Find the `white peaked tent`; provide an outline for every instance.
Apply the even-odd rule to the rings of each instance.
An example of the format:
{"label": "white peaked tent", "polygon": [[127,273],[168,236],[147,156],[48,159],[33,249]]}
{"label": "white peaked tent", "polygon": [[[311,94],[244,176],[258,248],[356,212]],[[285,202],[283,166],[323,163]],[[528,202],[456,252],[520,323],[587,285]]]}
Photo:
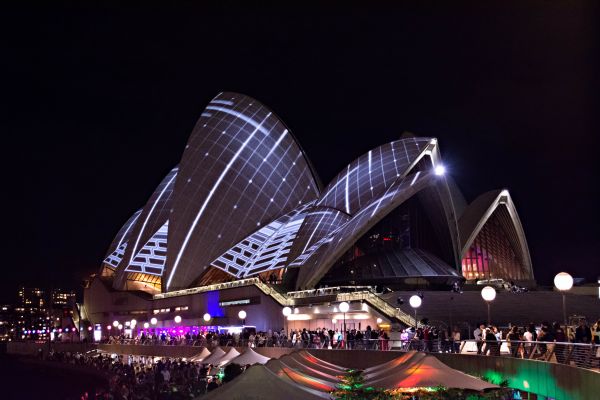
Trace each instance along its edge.
{"label": "white peaked tent", "polygon": [[203,359],[202,362],[204,364],[211,364],[216,365],[221,358],[226,354],[220,347],[216,347],[207,358]]}
{"label": "white peaked tent", "polygon": [[199,362],[205,359],[211,355],[211,352],[205,347],[204,347],[201,352],[195,355],[190,358],[190,361]]}
{"label": "white peaked tent", "polygon": [[242,354],[235,358],[229,361],[229,362],[238,364],[242,366],[249,365],[260,364],[264,364],[271,359],[270,358],[259,354],[250,348],[248,347]]}
{"label": "white peaked tent", "polygon": [[223,399],[234,400],[269,400],[273,399],[298,400],[314,400],[331,399],[330,394],[317,391],[291,381],[282,379],[262,365],[256,365],[247,369],[242,375],[201,397],[202,400],[219,400]]}
{"label": "white peaked tent", "polygon": [[226,364],[233,359],[239,356],[240,356],[240,354],[236,349],[232,347],[228,352],[217,361],[213,364],[216,364],[222,366]]}

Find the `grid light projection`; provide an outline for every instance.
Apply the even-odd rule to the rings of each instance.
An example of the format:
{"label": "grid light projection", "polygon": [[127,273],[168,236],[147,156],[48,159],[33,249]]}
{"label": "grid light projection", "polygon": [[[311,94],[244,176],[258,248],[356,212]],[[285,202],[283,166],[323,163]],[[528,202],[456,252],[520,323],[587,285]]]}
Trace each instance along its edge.
{"label": "grid light projection", "polygon": [[[217,283],[221,280],[242,279],[275,270],[298,273],[294,276],[296,289],[314,288],[345,253],[378,222],[411,198],[436,193],[442,206],[429,199],[419,199],[438,224],[447,224],[445,238],[439,241],[445,255],[453,255],[460,261],[473,243],[481,247],[481,237],[490,229],[484,226],[492,214],[484,206],[489,199],[468,205],[447,174],[441,160],[436,138],[408,137],[374,148],[350,163],[323,189],[307,158],[292,133],[272,111],[252,98],[237,93],[219,93],[202,113],[189,139],[180,162],[161,182],[144,207],[133,215],[117,233],[102,264],[115,271],[113,288],[126,291],[129,282],[149,282],[163,292],[193,287],[199,282]],[[384,262],[387,276],[398,278],[418,274],[460,278],[460,264],[449,268],[439,257],[421,249],[396,252],[390,260],[398,260],[394,265]],[[514,252],[525,265],[518,276],[533,280],[527,247],[517,213],[506,191],[499,198],[509,211],[502,214],[503,229],[498,233],[504,254]],[[513,274],[514,268],[497,268]]]}
{"label": "grid light projection", "polygon": [[166,260],[167,239],[168,229],[168,220],[165,223],[138,252],[129,264],[125,271],[132,272],[140,272],[152,275],[162,276]]}

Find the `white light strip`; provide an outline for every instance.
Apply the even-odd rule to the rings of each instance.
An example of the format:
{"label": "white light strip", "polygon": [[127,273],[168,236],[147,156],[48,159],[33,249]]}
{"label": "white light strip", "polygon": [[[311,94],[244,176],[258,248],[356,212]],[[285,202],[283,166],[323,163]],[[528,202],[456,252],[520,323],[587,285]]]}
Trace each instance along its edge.
{"label": "white light strip", "polygon": [[232,101],[226,100],[213,99],[211,102],[211,103],[215,103],[227,105],[231,105],[230,106],[234,104]]}
{"label": "white light strip", "polygon": [[347,170],[347,172],[345,182],[345,203],[346,213],[349,214],[350,214],[349,202],[349,173],[350,165],[348,165]]}
{"label": "white light strip", "polygon": [[[346,178],[343,178],[336,180],[336,182],[325,194],[321,196],[321,201],[320,199],[319,204],[321,204],[325,198],[327,198],[332,191],[333,190],[337,188],[337,186]],[[347,174],[351,174],[358,169],[360,164],[359,164],[347,173]]]}
{"label": "white light strip", "polygon": [[117,250],[121,245],[128,232],[137,220],[141,214],[141,211],[143,210],[139,210],[136,215],[131,222],[124,233],[121,237],[116,247]]}
{"label": "white light strip", "polygon": [[[206,207],[222,181],[224,177],[250,141],[259,130],[263,131],[267,134],[270,132],[263,129],[262,125],[271,115],[270,111],[265,118],[258,124],[253,120],[244,116],[241,118],[255,126],[255,130],[251,133],[234,155],[225,168],[211,189],[194,220],[181,246],[168,279],[166,287],[168,288],[180,261],[182,255],[185,250],[193,232]],[[243,115],[234,111],[223,109],[223,111],[228,113]]]}
{"label": "white light strip", "polygon": [[414,183],[415,183],[418,178],[421,171],[417,171],[415,175],[410,184],[411,187]]}
{"label": "white light strip", "polygon": [[129,264],[133,263],[133,258],[135,257],[137,246],[142,235],[145,229],[146,225],[156,206],[161,199],[163,195],[167,189],[176,177],[177,176],[178,168],[176,168],[174,173],[170,180],[166,184],[153,204],[141,228],[132,250],[130,259]]}
{"label": "white light strip", "polygon": [[276,148],[281,142],[288,132],[288,130],[286,129],[279,138],[273,146],[265,158],[266,159],[271,155]]}
{"label": "white light strip", "polygon": [[316,231],[317,231],[321,223],[325,217],[327,213],[325,212],[324,211],[320,219],[315,228],[311,234],[302,252],[303,253],[305,252]]}
{"label": "white light strip", "polygon": [[[211,110],[220,111],[234,116],[250,124],[262,132],[267,135],[269,134],[269,130],[262,127],[262,123],[266,120],[266,118],[259,124],[254,120],[239,112],[222,107],[209,105],[205,108]],[[271,115],[270,112],[267,117]]]}

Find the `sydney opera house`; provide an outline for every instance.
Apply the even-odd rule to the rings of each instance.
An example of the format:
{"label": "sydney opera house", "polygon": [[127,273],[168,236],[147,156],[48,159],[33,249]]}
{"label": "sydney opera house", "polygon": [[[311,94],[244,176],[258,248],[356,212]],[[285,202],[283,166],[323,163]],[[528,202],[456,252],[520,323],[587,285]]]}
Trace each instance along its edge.
{"label": "sydney opera house", "polygon": [[[363,319],[379,316],[392,320],[394,316],[376,298],[372,288],[438,290],[483,279],[500,279],[528,284],[534,280],[526,238],[514,204],[507,189],[487,191],[468,204],[451,177],[445,173],[437,139],[404,134],[397,140],[374,148],[348,164],[330,183],[322,184],[309,159],[290,130],[271,110],[250,97],[234,93],[220,93],[206,106],[190,136],[179,164],[166,175],[147,202],[129,218],[115,236],[98,272],[89,281],[85,290],[86,317],[102,329],[114,320],[135,318],[140,322],[153,320],[153,325],[171,327],[176,314],[185,326],[222,326],[240,324],[238,313],[242,308],[248,313],[245,322],[261,330],[284,325],[281,308],[320,304],[329,321],[334,314],[336,301],[344,297],[344,287],[371,291],[360,299],[377,311]],[[303,320],[297,310],[287,320]]]}

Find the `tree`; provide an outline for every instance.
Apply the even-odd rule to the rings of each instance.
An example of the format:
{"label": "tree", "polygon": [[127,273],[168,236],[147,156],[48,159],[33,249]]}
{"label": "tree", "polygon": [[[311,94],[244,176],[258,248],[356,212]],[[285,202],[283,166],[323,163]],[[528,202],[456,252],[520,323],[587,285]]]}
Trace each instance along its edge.
{"label": "tree", "polygon": [[222,379],[224,383],[232,380],[243,372],[242,366],[239,366],[241,365],[234,363],[232,363],[227,365],[224,369],[224,375],[223,379]]}

